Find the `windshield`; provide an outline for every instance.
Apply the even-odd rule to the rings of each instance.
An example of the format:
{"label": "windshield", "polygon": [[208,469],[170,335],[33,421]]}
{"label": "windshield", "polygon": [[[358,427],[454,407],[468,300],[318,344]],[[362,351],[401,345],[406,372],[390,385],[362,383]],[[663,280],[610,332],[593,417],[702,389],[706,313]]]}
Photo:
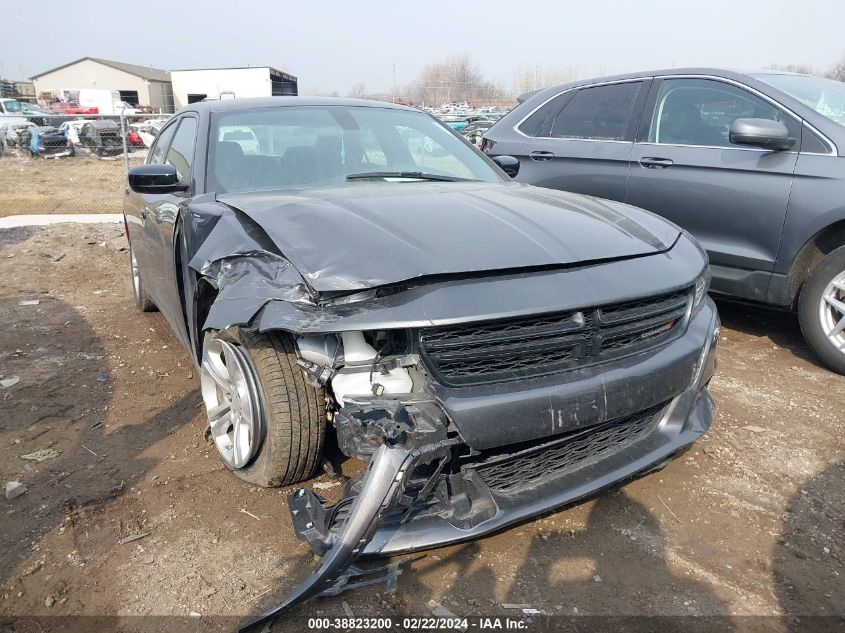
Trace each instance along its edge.
{"label": "windshield", "polygon": [[765,82],[800,101],[822,115],[832,120],[840,125],[845,126],[845,84],[840,82],[828,79],[803,75],[773,74],[760,73],[753,75],[758,79]]}
{"label": "windshield", "polygon": [[303,106],[270,108],[216,114],[211,137],[214,141],[209,160],[208,175],[211,189],[218,192],[232,192],[342,185],[358,182],[400,183],[425,181],[472,180],[500,182],[501,178],[479,154],[423,112],[359,106]]}
{"label": "windshield", "polygon": [[17,101],[12,100],[10,101],[3,101],[3,105],[7,113],[8,112],[21,112],[21,104]]}

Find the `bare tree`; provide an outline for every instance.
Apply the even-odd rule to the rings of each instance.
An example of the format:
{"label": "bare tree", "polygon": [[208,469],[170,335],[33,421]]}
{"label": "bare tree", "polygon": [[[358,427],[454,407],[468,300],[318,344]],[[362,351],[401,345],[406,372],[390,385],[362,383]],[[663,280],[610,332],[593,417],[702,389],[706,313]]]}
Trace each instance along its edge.
{"label": "bare tree", "polygon": [[478,105],[502,100],[505,92],[498,84],[485,80],[479,68],[468,55],[455,55],[441,62],[426,65],[410,90],[416,102],[428,105],[436,105],[453,102],[468,102]]}
{"label": "bare tree", "polygon": [[783,65],[771,64],[764,69],[812,75],[818,74],[812,65],[806,64],[789,64]]}
{"label": "bare tree", "polygon": [[593,70],[576,66],[560,66],[546,68],[538,65],[533,68],[519,68],[514,75],[514,91],[517,95],[543,88],[570,82],[579,79],[600,76],[605,73],[603,69]]}
{"label": "bare tree", "polygon": [[354,98],[363,99],[366,95],[366,85],[362,82],[357,82],[351,87],[347,96]]}
{"label": "bare tree", "polygon": [[826,73],[826,77],[841,82],[845,82],[845,58],[843,58]]}

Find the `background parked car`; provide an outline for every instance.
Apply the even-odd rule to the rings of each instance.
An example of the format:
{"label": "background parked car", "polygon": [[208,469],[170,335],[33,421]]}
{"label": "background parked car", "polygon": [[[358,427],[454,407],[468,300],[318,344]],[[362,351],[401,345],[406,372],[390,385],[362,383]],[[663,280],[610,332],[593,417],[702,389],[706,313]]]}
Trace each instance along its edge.
{"label": "background parked car", "polygon": [[24,129],[19,138],[19,143],[22,148],[27,148],[32,156],[51,157],[69,156],[73,155],[73,146],[69,144],[64,132],[52,126],[32,126]]}
{"label": "background parked car", "polygon": [[147,147],[144,141],[139,132],[140,126],[136,125],[129,125],[127,129],[127,144],[131,147]]}
{"label": "background parked car", "polygon": [[123,150],[123,143],[121,139],[119,126],[114,121],[108,120],[97,120],[88,122],[83,126],[79,136],[80,140],[79,144],[99,156],[103,156],[120,154]]}
{"label": "background parked car", "polygon": [[50,104],[49,109],[54,112],[64,115],[76,115],[81,114],[85,115],[98,114],[99,112],[97,107],[81,106],[76,102],[66,102],[58,101]]}
{"label": "background parked car", "polygon": [[221,126],[218,140],[225,142],[233,142],[239,145],[244,154],[249,155],[254,155],[259,153],[259,142],[255,133],[251,128],[245,127]]}
{"label": "background parked car", "polygon": [[23,119],[12,124],[8,124],[3,128],[5,144],[11,147],[16,147],[20,145],[20,140],[21,136],[26,130],[28,128],[36,127],[35,123]]}
{"label": "background parked car", "polygon": [[91,119],[79,119],[75,120],[68,120],[63,122],[59,127],[59,128],[65,135],[70,143],[74,146],[80,145],[80,137],[79,135],[83,126],[93,120]]}
{"label": "background parked car", "polygon": [[12,129],[17,126],[25,125],[29,123],[27,117],[23,115],[20,102],[14,99],[8,98],[0,99],[0,136],[8,145],[13,146],[16,142],[16,133],[12,132]]}
{"label": "background parked car", "polygon": [[140,114],[141,111],[133,107],[120,99],[119,91],[100,89],[80,89],[78,92],[80,106],[96,108],[100,115]]}
{"label": "background parked car", "polygon": [[150,147],[168,119],[164,118],[144,121],[133,125],[132,128],[136,128],[137,133],[146,147]]}
{"label": "background parked car", "polygon": [[481,147],[482,138],[484,133],[494,125],[495,121],[487,120],[479,120],[468,125],[459,132],[472,143],[478,147]]}
{"label": "background parked car", "polygon": [[514,155],[521,160],[518,180],[540,186],[573,191],[626,202],[656,212],[689,230],[707,248],[713,268],[713,292],[798,312],[804,337],[825,363],[842,374],[845,369],[845,85],[823,78],[771,72],[746,74],[710,69],[647,72],[571,83],[533,93],[485,134],[484,151],[491,155]]}

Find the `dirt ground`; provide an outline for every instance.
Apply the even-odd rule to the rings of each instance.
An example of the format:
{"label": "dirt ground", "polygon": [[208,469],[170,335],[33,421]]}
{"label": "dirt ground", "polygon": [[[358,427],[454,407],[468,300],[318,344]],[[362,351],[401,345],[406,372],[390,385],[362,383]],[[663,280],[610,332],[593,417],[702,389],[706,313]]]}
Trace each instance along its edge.
{"label": "dirt ground", "polygon": [[[26,495],[0,502],[0,616],[119,615],[124,626],[135,615],[177,616],[208,624],[257,613],[282,601],[315,564],[307,546],[293,537],[285,499],[289,489],[266,490],[253,487],[228,474],[203,436],[205,424],[196,372],[160,314],[135,313],[128,280],[128,259],[120,225],[58,225],[0,230],[0,378],[20,377],[18,384],[0,390],[0,484],[17,479],[27,487]],[[374,586],[299,606],[294,617],[429,615],[433,600],[457,615],[522,615],[521,607],[561,616],[718,616],[718,630],[737,630],[754,621],[768,630],[806,630],[814,616],[845,615],[845,379],[820,367],[802,340],[796,320],[789,315],[722,303],[723,335],[718,373],[711,386],[719,410],[713,428],[693,449],[658,472],[603,493],[592,500],[474,543],[431,551],[402,574],[396,592],[385,596]],[[307,630],[293,618],[276,624],[272,630]],[[21,458],[37,451],[49,451],[44,462]],[[306,485],[334,483],[324,475]],[[337,486],[316,490],[331,498]]]}
{"label": "dirt ground", "polygon": [[[125,168],[123,157],[99,157],[81,150],[79,156],[55,158],[32,158],[27,152],[5,147],[4,155],[0,156],[0,217],[19,214],[52,213],[122,213]],[[144,152],[133,152],[130,156],[130,167],[142,163]]]}

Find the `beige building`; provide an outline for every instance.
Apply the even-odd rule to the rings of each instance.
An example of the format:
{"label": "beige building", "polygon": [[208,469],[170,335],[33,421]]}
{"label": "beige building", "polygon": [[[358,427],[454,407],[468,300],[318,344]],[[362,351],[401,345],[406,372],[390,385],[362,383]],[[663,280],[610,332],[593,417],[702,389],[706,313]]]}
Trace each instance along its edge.
{"label": "beige building", "polygon": [[32,77],[36,95],[62,90],[101,89],[118,91],[122,100],[133,105],[148,105],[161,112],[174,112],[174,101],[170,75],[169,71],[91,57],[86,57],[44,72]]}

